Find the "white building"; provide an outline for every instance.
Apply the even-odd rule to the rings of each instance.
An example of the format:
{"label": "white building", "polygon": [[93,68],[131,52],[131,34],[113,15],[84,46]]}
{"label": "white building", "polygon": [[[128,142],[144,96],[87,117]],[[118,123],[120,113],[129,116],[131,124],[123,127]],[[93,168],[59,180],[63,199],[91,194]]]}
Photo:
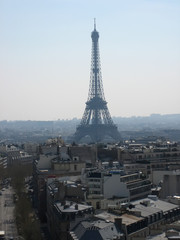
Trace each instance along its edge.
{"label": "white building", "polygon": [[[103,200],[106,199],[113,199],[114,203],[118,205],[121,204],[121,200],[120,202],[114,200],[125,198],[123,199],[131,200],[141,198],[146,196],[151,193],[151,182],[147,179],[141,179],[141,177],[139,173],[130,174],[121,176],[120,171],[111,171],[107,173],[98,171],[93,171],[95,172],[90,172],[87,174],[86,181],[89,191],[87,198],[89,202],[90,203],[96,208],[100,208],[104,206],[104,204]],[[109,204],[113,204],[112,200],[111,202],[107,203],[106,201],[106,206]],[[126,202],[127,201],[122,201],[122,203]]]}

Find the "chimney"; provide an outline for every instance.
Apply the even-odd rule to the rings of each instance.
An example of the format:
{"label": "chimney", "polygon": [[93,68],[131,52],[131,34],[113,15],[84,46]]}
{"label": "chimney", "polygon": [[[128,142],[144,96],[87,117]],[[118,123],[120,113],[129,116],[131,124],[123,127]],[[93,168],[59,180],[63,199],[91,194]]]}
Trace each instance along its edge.
{"label": "chimney", "polygon": [[75,210],[78,210],[78,204],[75,205]]}
{"label": "chimney", "polygon": [[59,150],[59,144],[57,147],[57,154],[58,156],[60,151]]}
{"label": "chimney", "polygon": [[115,218],[115,224],[121,231],[122,227],[122,218]]}

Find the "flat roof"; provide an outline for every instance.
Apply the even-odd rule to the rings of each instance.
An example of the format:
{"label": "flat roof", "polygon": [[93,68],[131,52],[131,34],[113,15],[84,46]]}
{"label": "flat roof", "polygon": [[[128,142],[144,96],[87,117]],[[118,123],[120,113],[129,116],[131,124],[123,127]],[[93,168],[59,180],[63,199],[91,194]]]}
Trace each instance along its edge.
{"label": "flat roof", "polygon": [[132,224],[133,223],[144,219],[145,218],[135,216],[130,214],[124,213],[126,214],[118,215],[114,215],[116,214],[109,213],[105,211],[96,215],[95,216],[95,217],[105,220],[109,222],[115,222],[116,217],[117,218],[121,218],[122,219],[122,223],[128,225]]}
{"label": "flat roof", "polygon": [[[59,210],[64,213],[72,212],[76,213],[75,212],[87,210],[92,208],[92,206],[80,204],[74,202],[66,201],[65,204],[59,203],[55,203],[55,205],[58,209]],[[77,205],[77,210],[76,208]]]}
{"label": "flat roof", "polygon": [[121,215],[120,218],[122,219],[122,223],[128,225],[136,222],[144,219],[145,218],[135,216],[130,214],[124,213],[126,214]]}
{"label": "flat roof", "polygon": [[148,207],[153,211],[154,209],[154,211],[158,209],[164,212],[166,212],[173,209],[178,208],[179,206],[162,200],[156,199],[158,200],[154,200],[149,198],[146,198],[142,199],[130,202],[132,203],[132,205],[139,207],[142,205],[143,206],[141,203],[148,201],[147,202],[149,201],[149,205],[147,207],[145,206],[144,205],[144,209],[148,209]]}

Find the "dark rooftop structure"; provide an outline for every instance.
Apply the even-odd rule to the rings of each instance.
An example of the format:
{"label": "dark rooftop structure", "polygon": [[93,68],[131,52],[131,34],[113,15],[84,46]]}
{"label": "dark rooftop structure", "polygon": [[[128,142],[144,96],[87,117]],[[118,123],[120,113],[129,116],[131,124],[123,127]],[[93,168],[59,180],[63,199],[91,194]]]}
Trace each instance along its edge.
{"label": "dark rooftop structure", "polygon": [[78,224],[70,233],[71,237],[72,240],[78,239],[79,240],[90,240],[94,239],[98,240],[119,239],[124,239],[123,236],[122,232],[120,232],[119,228],[113,223],[107,222],[109,221],[98,220],[96,221],[83,221]]}

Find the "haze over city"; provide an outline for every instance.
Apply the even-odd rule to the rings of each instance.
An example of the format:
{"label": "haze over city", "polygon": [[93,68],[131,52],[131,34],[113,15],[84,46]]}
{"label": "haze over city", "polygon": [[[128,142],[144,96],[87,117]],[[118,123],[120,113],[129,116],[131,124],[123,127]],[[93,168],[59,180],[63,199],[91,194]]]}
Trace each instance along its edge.
{"label": "haze over city", "polygon": [[87,101],[90,75],[91,53],[91,33],[94,27],[94,18],[96,18],[97,31],[100,35],[99,42],[101,61],[101,68],[105,95],[111,115],[124,117],[135,116],[146,116],[153,113],[166,114],[179,113],[180,96],[179,92],[180,84],[180,0],[136,0],[122,1],[114,0],[110,1],[54,0],[23,1],[1,0],[0,5],[1,26],[0,49],[1,47],[0,63],[1,67],[0,74],[1,93],[0,98],[0,120],[49,120],[81,118],[85,108],[85,102]]}

